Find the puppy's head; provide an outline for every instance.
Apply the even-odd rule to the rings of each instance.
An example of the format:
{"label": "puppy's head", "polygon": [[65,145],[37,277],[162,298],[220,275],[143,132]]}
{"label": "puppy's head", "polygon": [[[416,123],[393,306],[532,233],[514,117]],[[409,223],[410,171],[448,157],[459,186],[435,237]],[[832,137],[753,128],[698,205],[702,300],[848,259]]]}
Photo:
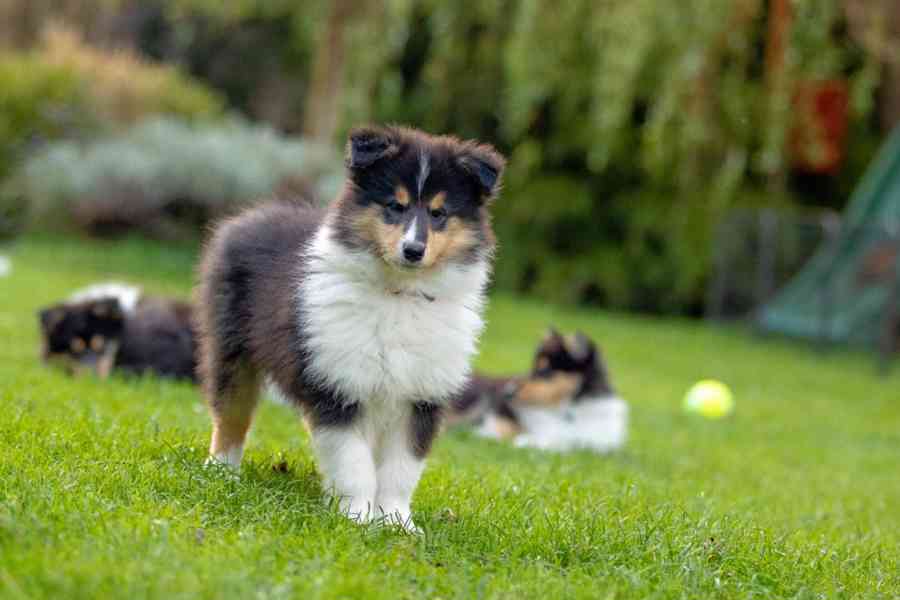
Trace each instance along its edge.
{"label": "puppy's head", "polygon": [[601,357],[594,343],[580,331],[570,336],[564,336],[551,328],[538,346],[529,378],[520,383],[513,402],[522,405],[553,407],[588,394],[607,395],[612,393]]}
{"label": "puppy's head", "polygon": [[483,259],[493,251],[494,240],[486,207],[498,191],[505,159],[491,147],[472,141],[461,141],[451,136],[434,136],[415,130],[398,127],[367,127],[351,132],[347,147],[348,184],[337,206],[336,239],[350,249],[370,252],[397,270],[413,272],[451,263],[470,264]]}
{"label": "puppy's head", "polygon": [[118,300],[114,298],[106,298],[83,302],[62,304],[41,310],[39,316],[42,338],[42,359],[59,364],[70,373],[78,373],[89,369],[102,376],[108,375],[124,329],[124,315]]}
{"label": "puppy's head", "polygon": [[555,372],[585,373],[596,360],[597,350],[592,341],[580,332],[565,337],[553,328],[550,328],[536,350],[531,375],[535,377],[546,377]]}

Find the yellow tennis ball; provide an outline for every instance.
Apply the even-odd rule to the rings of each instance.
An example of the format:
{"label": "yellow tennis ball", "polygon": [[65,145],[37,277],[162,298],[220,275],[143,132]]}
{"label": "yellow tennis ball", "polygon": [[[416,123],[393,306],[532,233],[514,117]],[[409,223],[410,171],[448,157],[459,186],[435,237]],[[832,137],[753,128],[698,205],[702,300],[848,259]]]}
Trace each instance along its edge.
{"label": "yellow tennis ball", "polygon": [[722,418],[730,414],[734,408],[734,401],[732,393],[728,386],[719,381],[709,379],[697,382],[688,391],[684,399],[684,410],[689,413],[694,413],[712,419]]}

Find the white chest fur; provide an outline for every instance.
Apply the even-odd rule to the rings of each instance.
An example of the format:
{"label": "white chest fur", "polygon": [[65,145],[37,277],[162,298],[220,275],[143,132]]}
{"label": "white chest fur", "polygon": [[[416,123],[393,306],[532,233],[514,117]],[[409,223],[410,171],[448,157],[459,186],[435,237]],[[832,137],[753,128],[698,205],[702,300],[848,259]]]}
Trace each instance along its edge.
{"label": "white chest fur", "polygon": [[403,403],[421,401],[444,402],[464,385],[483,325],[484,290],[490,273],[486,262],[469,265],[447,265],[430,272],[399,273],[366,252],[352,252],[332,240],[328,226],[323,226],[307,250],[308,272],[297,288],[301,307],[300,326],[309,351],[309,371],[323,383],[340,391],[349,402]]}

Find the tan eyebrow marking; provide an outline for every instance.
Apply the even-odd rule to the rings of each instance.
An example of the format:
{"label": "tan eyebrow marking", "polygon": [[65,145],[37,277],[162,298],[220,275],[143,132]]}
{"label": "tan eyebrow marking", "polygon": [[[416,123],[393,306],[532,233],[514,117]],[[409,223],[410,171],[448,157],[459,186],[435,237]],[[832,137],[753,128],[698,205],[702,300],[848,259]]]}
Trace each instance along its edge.
{"label": "tan eyebrow marking", "polygon": [[97,334],[92,337],[90,341],[90,345],[91,349],[95,352],[100,352],[103,348],[105,344],[105,340],[103,336]]}
{"label": "tan eyebrow marking", "polygon": [[72,339],[70,343],[70,347],[73,352],[79,353],[83,352],[86,348],[86,343],[81,337]]}
{"label": "tan eyebrow marking", "polygon": [[399,185],[395,190],[395,198],[398,203],[404,206],[408,206],[410,202],[410,195],[408,191],[405,186]]}
{"label": "tan eyebrow marking", "polygon": [[440,192],[429,200],[429,210],[438,210],[444,207],[446,199],[446,195],[445,192]]}

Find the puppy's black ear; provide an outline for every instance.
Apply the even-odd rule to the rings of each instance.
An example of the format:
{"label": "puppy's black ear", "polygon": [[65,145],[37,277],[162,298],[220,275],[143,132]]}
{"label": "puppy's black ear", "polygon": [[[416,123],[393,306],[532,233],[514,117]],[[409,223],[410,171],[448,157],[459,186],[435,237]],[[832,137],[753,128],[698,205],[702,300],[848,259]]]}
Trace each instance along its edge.
{"label": "puppy's black ear", "polygon": [[589,348],[594,348],[595,346],[592,340],[585,334],[580,330],[576,330],[575,335],[575,339],[581,344]]}
{"label": "puppy's black ear", "polygon": [[56,307],[50,307],[52,308],[43,309],[38,312],[42,332],[47,333],[50,331],[63,319],[64,315],[63,309]]}
{"label": "puppy's black ear", "polygon": [[371,127],[365,127],[352,130],[347,144],[346,157],[346,166],[352,170],[364,169],[383,159],[394,155],[398,152],[399,148],[394,132],[387,128]]}
{"label": "puppy's black ear", "polygon": [[545,353],[555,353],[564,348],[564,341],[563,337],[556,329],[551,326],[547,330],[541,343],[540,350]]}
{"label": "puppy's black ear", "polygon": [[50,309],[43,309],[38,312],[39,321],[42,331],[46,332],[49,327],[50,317]]}
{"label": "puppy's black ear", "polygon": [[499,190],[502,173],[505,166],[505,158],[490,145],[468,142],[463,145],[458,157],[458,163],[467,174],[472,178],[479,188],[482,199],[489,199],[495,196]]}
{"label": "puppy's black ear", "polygon": [[593,344],[589,338],[580,331],[577,331],[571,338],[566,340],[569,353],[576,361],[583,362],[592,357],[595,350]]}

